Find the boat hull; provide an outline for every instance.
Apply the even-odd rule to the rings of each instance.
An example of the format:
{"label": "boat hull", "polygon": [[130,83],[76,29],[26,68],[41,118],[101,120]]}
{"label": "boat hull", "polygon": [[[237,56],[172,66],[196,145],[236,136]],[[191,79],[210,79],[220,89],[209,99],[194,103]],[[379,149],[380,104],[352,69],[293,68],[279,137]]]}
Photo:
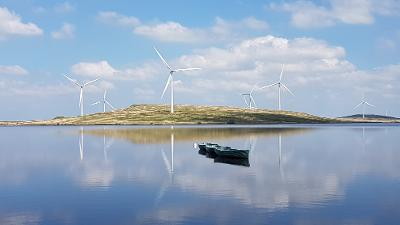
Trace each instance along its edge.
{"label": "boat hull", "polygon": [[214,151],[215,153],[218,157],[231,158],[243,158],[245,159],[249,157],[249,150],[230,149],[226,150],[224,148],[224,150],[216,148]]}
{"label": "boat hull", "polygon": [[214,162],[217,163],[221,163],[233,165],[239,166],[250,167],[250,164],[248,158],[234,158],[220,157],[216,157],[215,159],[214,157]]}

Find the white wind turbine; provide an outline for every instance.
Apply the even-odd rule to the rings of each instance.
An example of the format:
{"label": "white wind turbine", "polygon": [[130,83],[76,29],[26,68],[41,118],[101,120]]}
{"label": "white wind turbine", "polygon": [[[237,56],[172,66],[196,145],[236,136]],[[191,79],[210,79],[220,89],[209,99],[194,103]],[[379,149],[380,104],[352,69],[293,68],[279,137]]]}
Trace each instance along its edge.
{"label": "white wind turbine", "polygon": [[256,85],[258,84],[254,85],[250,92],[251,93],[244,93],[240,95],[242,95],[246,105],[249,109],[252,109],[257,107],[256,103],[253,97],[253,95],[252,95],[255,90],[255,88],[258,86]]}
{"label": "white wind turbine", "polygon": [[287,86],[283,83],[282,84],[282,79],[283,75],[284,65],[282,65],[282,69],[280,75],[279,81],[270,85],[264,86],[259,89],[262,89],[270,87],[277,85],[278,85],[278,109],[281,110],[281,86],[285,88],[290,94],[294,96],[294,95]]}
{"label": "white wind turbine", "polygon": [[373,107],[377,107],[369,103],[365,100],[365,96],[363,96],[363,98],[361,102],[353,108],[355,109],[362,105],[362,117],[364,120],[365,116],[365,105],[367,105]]}
{"label": "white wind turbine", "polygon": [[191,68],[177,69],[173,69],[165,60],[158,50],[154,47],[153,47],[156,52],[160,58],[170,71],[169,74],[169,76],[162,94],[161,97],[162,99],[167,89],[168,85],[170,85],[171,93],[171,103],[170,108],[171,113],[174,113],[174,98],[173,79],[173,75],[175,72],[186,71],[198,70],[202,68]]}
{"label": "white wind turbine", "polygon": [[107,105],[113,110],[115,110],[115,107],[112,106],[106,98],[107,92],[107,90],[104,91],[103,99],[102,101],[98,101],[92,104],[92,105],[96,105],[102,103],[103,103],[103,112],[106,112],[106,105]]}
{"label": "white wind turbine", "polygon": [[79,84],[76,80],[69,77],[65,75],[63,76],[65,77],[73,83],[79,87],[80,87],[80,93],[79,106],[81,110],[81,116],[83,116],[83,88],[88,85],[95,82],[96,81],[100,79],[98,78],[96,79],[85,83],[83,84]]}

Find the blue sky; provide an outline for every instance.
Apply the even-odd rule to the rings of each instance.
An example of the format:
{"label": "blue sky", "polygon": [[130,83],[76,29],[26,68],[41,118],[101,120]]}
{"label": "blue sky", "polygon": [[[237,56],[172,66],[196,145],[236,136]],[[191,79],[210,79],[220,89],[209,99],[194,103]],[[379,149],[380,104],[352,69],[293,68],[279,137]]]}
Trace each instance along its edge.
{"label": "blue sky", "polygon": [[[169,63],[177,67],[202,67],[201,71],[175,74],[176,104],[189,104],[245,106],[239,94],[247,92],[258,82],[258,86],[270,84],[279,78],[281,64],[285,64],[284,82],[295,94],[295,98],[284,91],[282,98],[283,109],[306,112],[324,116],[338,116],[357,113],[353,108],[365,96],[368,101],[378,107],[366,109],[371,113],[400,116],[398,102],[400,95],[400,27],[399,23],[400,5],[397,0],[347,0],[305,1],[200,1],[57,1],[8,0],[0,2],[0,100],[3,106],[0,115],[0,120],[35,119],[44,119],[62,115],[79,115],[78,100],[80,91],[62,76],[66,74],[82,82],[101,77],[99,81],[85,90],[85,114],[100,111],[102,107],[89,105],[101,98],[104,89],[108,89],[108,98],[113,105],[120,108],[139,103],[169,103],[169,95],[160,101],[160,96],[169,73],[152,48],[156,45]],[[254,95],[259,108],[277,109],[277,89],[271,88],[256,91]]]}

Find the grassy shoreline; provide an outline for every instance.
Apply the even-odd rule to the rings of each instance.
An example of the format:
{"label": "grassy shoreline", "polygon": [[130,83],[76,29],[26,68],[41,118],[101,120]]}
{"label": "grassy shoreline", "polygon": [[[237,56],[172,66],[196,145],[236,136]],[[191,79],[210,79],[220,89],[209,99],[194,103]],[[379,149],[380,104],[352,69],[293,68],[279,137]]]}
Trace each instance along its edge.
{"label": "grassy shoreline", "polygon": [[90,114],[80,117],[57,117],[53,119],[40,121],[0,121],[0,126],[49,126],[88,125],[203,125],[234,124],[242,125],[261,124],[332,124],[355,123],[399,123],[399,120],[370,119],[348,118],[330,118],[315,116],[310,114],[297,112],[260,109],[246,109],[234,107],[216,106],[175,105],[175,114],[170,114],[169,109],[169,105],[156,105],[142,104],[140,105],[133,105],[127,108],[111,112]]}

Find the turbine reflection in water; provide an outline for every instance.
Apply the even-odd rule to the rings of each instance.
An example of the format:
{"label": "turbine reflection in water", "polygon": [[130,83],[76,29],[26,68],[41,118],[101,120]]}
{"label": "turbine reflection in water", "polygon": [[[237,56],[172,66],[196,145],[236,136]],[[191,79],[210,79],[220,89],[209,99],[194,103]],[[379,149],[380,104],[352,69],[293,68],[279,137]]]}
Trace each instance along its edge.
{"label": "turbine reflection in water", "polygon": [[164,151],[164,149],[161,149],[161,152],[162,156],[169,179],[168,182],[164,180],[162,184],[155,200],[155,204],[156,206],[160,202],[168,188],[173,184],[174,170],[174,127],[172,126],[169,128],[171,129],[170,138],[170,149],[171,161],[169,161]]}
{"label": "turbine reflection in water", "polygon": [[[99,129],[95,127],[60,127],[3,129],[2,142],[9,148],[1,148],[0,185],[0,198],[5,214],[0,213],[0,222],[9,212],[25,216],[32,212],[39,212],[43,219],[40,224],[65,223],[51,216],[55,212],[47,206],[56,200],[59,209],[69,213],[74,222],[79,221],[83,224],[109,224],[109,219],[115,224],[127,223],[136,224],[165,224],[178,223],[183,224],[204,223],[213,224],[220,220],[224,224],[268,223],[276,224],[282,221],[287,224],[311,223],[344,224],[349,221],[360,224],[371,224],[379,218],[374,214],[364,214],[360,222],[360,211],[389,212],[383,216],[390,222],[400,218],[395,213],[400,185],[399,164],[400,155],[396,144],[400,131],[397,126],[387,130],[370,125],[363,126],[335,127],[313,129],[278,127],[227,127],[217,126],[185,127],[107,127]],[[191,147],[193,142],[206,140],[235,147],[252,147],[251,168],[218,164],[199,156]],[[43,197],[37,198],[25,195],[30,188]],[[107,140],[116,140],[111,155],[107,145]],[[84,217],[77,205],[96,208],[85,211]],[[29,139],[29,143],[15,141],[14,136],[23,139]],[[77,153],[76,138],[79,139],[80,160]],[[72,135],[58,135],[67,129]],[[304,216],[299,221],[297,216],[300,211]],[[82,198],[70,198],[78,193]],[[58,146],[43,148],[44,141],[49,146]],[[33,204],[25,204],[27,197]],[[365,142],[360,143],[363,133]],[[160,152],[160,145],[166,150]],[[63,190],[62,195],[56,190]],[[311,220],[304,221],[305,216]],[[364,143],[366,151],[362,151]],[[337,217],[338,213],[344,217]]]}

